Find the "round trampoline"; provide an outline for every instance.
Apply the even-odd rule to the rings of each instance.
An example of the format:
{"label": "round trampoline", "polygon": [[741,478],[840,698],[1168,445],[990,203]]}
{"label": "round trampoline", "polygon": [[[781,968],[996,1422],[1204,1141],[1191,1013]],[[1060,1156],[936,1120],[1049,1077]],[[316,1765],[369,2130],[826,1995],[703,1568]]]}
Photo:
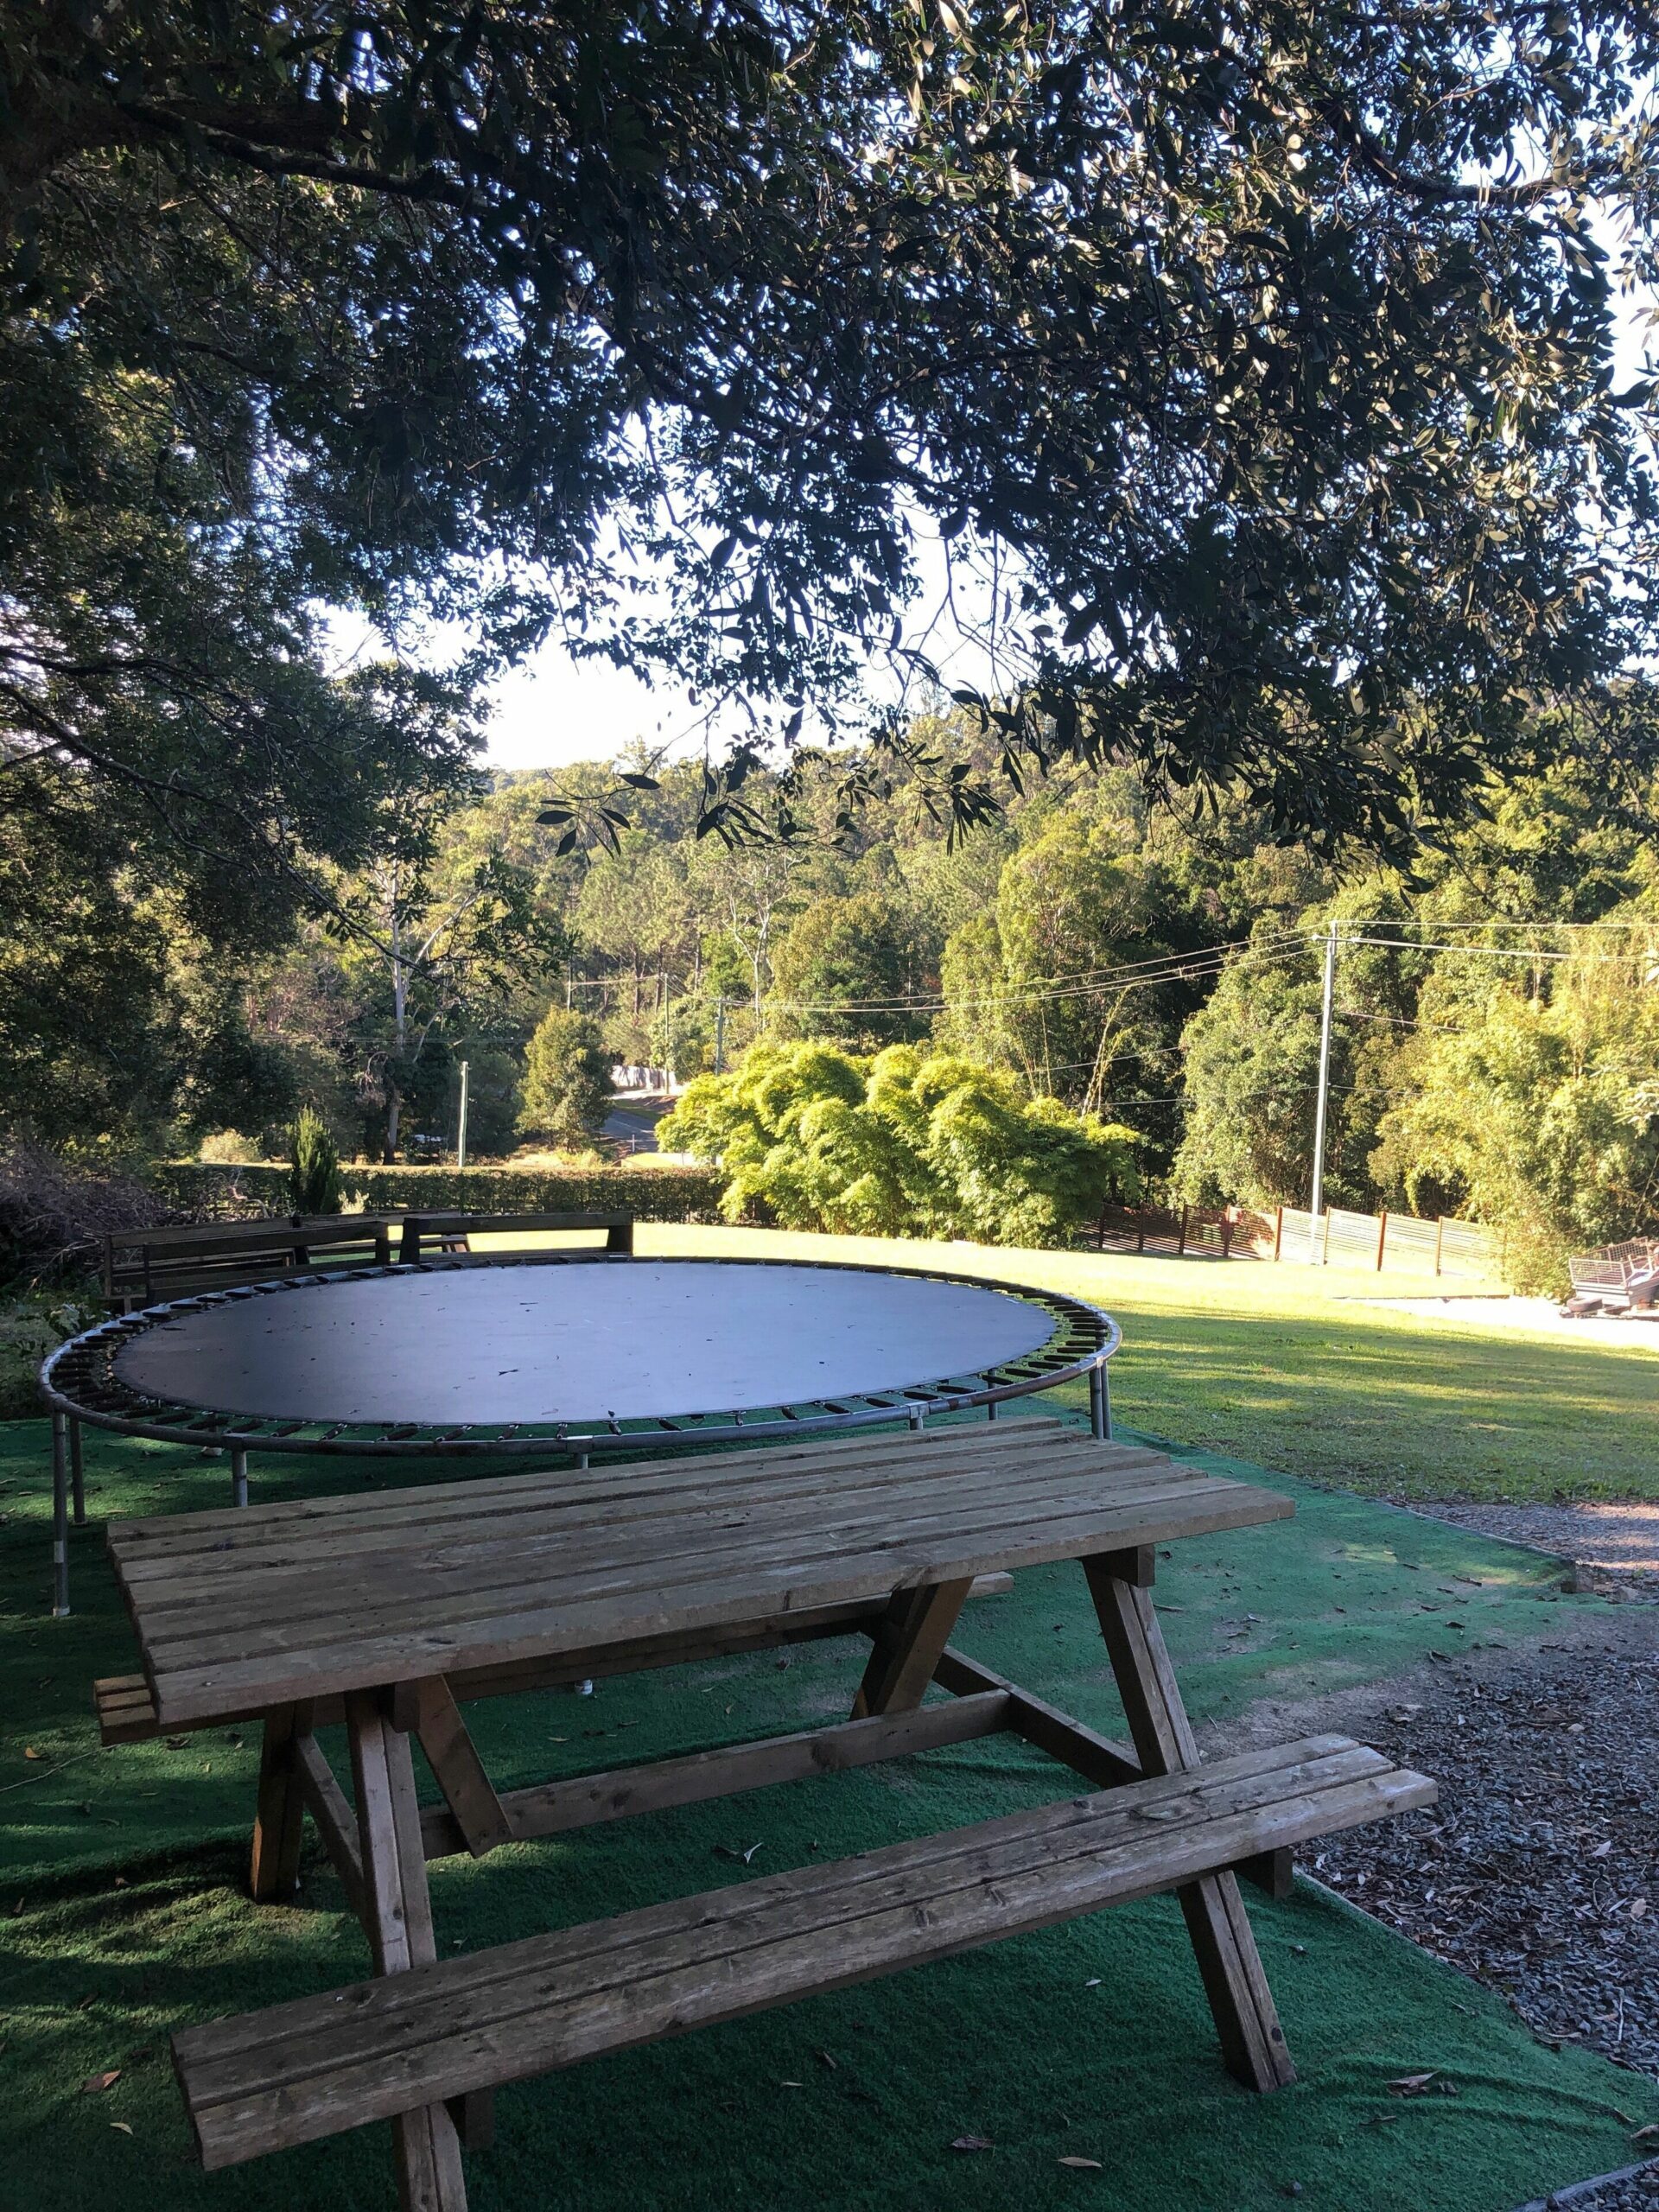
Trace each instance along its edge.
{"label": "round trampoline", "polygon": [[1088,1376],[1103,1416],[1103,1367],[1119,1342],[1116,1323],[1097,1309],[1059,1294],[941,1272],[748,1260],[678,1260],[580,1254],[490,1256],[293,1275],[176,1301],[108,1321],[59,1348],[41,1370],[47,1401],[67,1417],[166,1440],[306,1452],[461,1454],[612,1447],[694,1436],[708,1441],[906,1418],[1000,1402]]}
{"label": "round trampoline", "polygon": [[58,1347],[41,1369],[41,1391],[53,1414],[54,1611],[68,1612],[68,1499],[73,1467],[76,1521],[81,1518],[79,1425],[230,1452],[232,1502],[245,1505],[250,1451],[467,1457],[565,1452],[583,1465],[598,1452],[764,1440],[987,1407],[1086,1376],[1095,1434],[1110,1435],[1106,1368],[1120,1335],[1108,1314],[1062,1294],[940,1271],[755,1260],[678,1260],[583,1252],[476,1256],[292,1274],[187,1298],[111,1319]]}

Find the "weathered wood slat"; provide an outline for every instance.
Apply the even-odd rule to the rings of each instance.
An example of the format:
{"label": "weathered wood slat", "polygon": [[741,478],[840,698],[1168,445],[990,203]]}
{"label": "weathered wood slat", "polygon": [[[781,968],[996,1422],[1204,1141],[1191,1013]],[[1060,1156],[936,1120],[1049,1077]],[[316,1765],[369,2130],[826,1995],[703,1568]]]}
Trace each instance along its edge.
{"label": "weathered wood slat", "polygon": [[175,2058],[205,2164],[213,2168],[637,2044],[885,1973],[1188,1882],[1248,1854],[1433,1801],[1433,1783],[1329,1738],[1287,1748],[1278,1768],[1222,1762],[1197,1774],[1163,1777],[823,1867],[814,1866],[422,1969],[236,2021],[187,2031],[175,2040]]}
{"label": "weathered wood slat", "polygon": [[451,1588],[503,1579],[502,1568],[519,1560],[566,1579],[742,1550],[752,1554],[833,1531],[844,1544],[870,1527],[926,1528],[936,1521],[988,1520],[999,1508],[1028,1511],[1033,1497],[1055,1509],[1072,1501],[1098,1498],[1106,1484],[1125,1503],[1138,1497],[1209,1495],[1239,1489],[1147,1454],[1144,1465],[1103,1472],[1086,1442],[1044,1463],[1039,1476],[1015,1466],[917,1480],[880,1478],[845,1491],[817,1481],[784,1493],[726,1491],[703,1503],[619,1524],[602,1516],[530,1511],[478,1530],[435,1535],[410,1514],[399,1529],[379,1533],[368,1547],[240,1551],[233,1572],[222,1557],[171,1571],[129,1573],[122,1553],[116,1551],[118,1580],[143,1599],[148,1618],[160,1626],[177,1617],[206,1624],[229,1618],[249,1592],[267,1609],[297,1604],[319,1613],[361,1586],[366,1568],[378,1588],[397,1589],[398,1579],[438,1573]]}
{"label": "weathered wood slat", "polygon": [[[1133,1749],[1103,1735],[954,1649],[947,1646],[935,1669],[934,1680],[955,1695],[970,1697],[1000,1693],[1007,1700],[1009,1727],[1025,1739],[1099,1786],[1140,1780],[1143,1772]],[[1277,1900],[1288,1897],[1294,1886],[1294,1868],[1289,1851],[1278,1850],[1238,1864],[1237,1876]]]}
{"label": "weathered wood slat", "polygon": [[[1333,1734],[1251,1751],[1206,1767],[1200,1775],[1153,1778],[1132,1797],[1122,1790],[1053,1803],[982,1827],[1029,1834],[1039,1859],[1052,1853],[1051,1834],[1086,1821],[1091,1846],[1161,1821],[1167,1799],[1179,1819],[1181,1801],[1201,1782],[1207,1794],[1196,1801],[1217,1817],[1281,1796],[1393,1772],[1382,1754]],[[311,2062],[305,2041],[315,2006],[306,1999],[186,2032],[200,2082],[213,2094],[235,2082],[244,2053],[259,2050],[265,2075],[275,2083],[306,2074]],[[821,1868],[810,1865],[783,1874],[664,1904],[626,1916],[641,1956],[672,1960],[696,1956],[715,1901],[721,1940],[729,1950],[741,1948],[747,1914],[773,1910],[772,1885],[810,1886]],[[845,1917],[855,1917],[868,1900],[860,1888],[864,1868],[887,1900],[906,1904],[949,1883],[940,1869],[987,1841],[978,1829],[957,1829],[924,1836],[904,1846],[905,1861],[897,1881],[882,1850],[840,1863],[836,1888],[845,1895]],[[614,1980],[627,1979],[632,1958],[613,1920],[599,1920],[528,1941],[545,1945],[549,1967],[580,1979],[599,1970],[587,1962],[602,1959]],[[496,1982],[518,1974],[524,1945],[516,1942],[458,1960],[449,1986],[457,2004],[496,2002],[487,1993]],[[377,2035],[384,2034],[403,1999],[389,1995],[376,1999]],[[1110,1796],[1116,1825],[1103,1826]]]}
{"label": "weathered wood slat", "polygon": [[363,1918],[365,1904],[363,1870],[357,1819],[315,1736],[305,1732],[296,1738],[295,1758],[302,1795],[355,1916]]}
{"label": "weathered wood slat", "polygon": [[[256,1561],[233,1579],[212,1606],[177,1607],[153,1592],[128,1593],[142,1612],[149,1650],[188,1643],[205,1659],[215,1637],[248,1633],[271,1613],[273,1634],[302,1642],[315,1624],[345,1618],[361,1634],[382,1613],[398,1618],[411,1599],[432,1619],[434,1605],[456,1604],[464,1615],[475,1592],[486,1597],[498,1612],[522,1610],[512,1593],[531,1590],[550,1607],[569,1594],[593,1606],[614,1595],[623,1606],[644,1586],[667,1609],[674,1588],[699,1586],[734,1567],[753,1577],[779,1567],[808,1583],[819,1560],[911,1555],[918,1567],[957,1556],[958,1545],[981,1550],[1008,1534],[1062,1527],[1080,1537],[1096,1526],[1108,1535],[1142,1525],[1183,1529],[1253,1523],[1265,1517],[1258,1494],[1239,1486],[1171,1483],[1149,1476],[1133,1486],[1088,1484],[1009,1485],[992,1499],[934,1495],[906,1510],[895,1500],[887,1516],[877,1508],[842,1522],[828,1509],[777,1530],[756,1516],[714,1540],[620,1560],[573,1528],[561,1544],[447,1558],[441,1548],[388,1552],[371,1586],[326,1577],[266,1580]],[[231,1600],[236,1593],[245,1599],[238,1625]]]}
{"label": "weathered wood slat", "polygon": [[474,1857],[480,1857],[512,1838],[513,1833],[505,1810],[485,1770],[449,1688],[441,1676],[420,1683],[416,1688],[416,1725],[422,1748],[443,1794],[448,1812]]}
{"label": "weathered wood slat", "polygon": [[[841,1771],[995,1734],[1007,1725],[1006,1699],[993,1693],[898,1714],[866,1719],[744,1745],[724,1747],[507,1792],[500,1799],[514,1840],[543,1837],[633,1815],[705,1802],[763,1787]],[[453,1854],[468,1847],[458,1821],[443,1807],[424,1808],[422,1821],[428,1858]]]}
{"label": "weathered wood slat", "polygon": [[[1290,2084],[1295,2077],[1285,2037],[1238,1891],[1236,1876],[1229,1871],[1211,1873],[1179,1891],[1179,1901],[1228,2065],[1236,2077],[1260,2092]],[[1198,1753],[1148,1589],[1121,1577],[1111,1558],[1085,1559],[1085,1571],[1140,1763],[1148,1775],[1200,1770]],[[1287,1839],[1275,1836],[1263,1849],[1283,1849]]]}
{"label": "weathered wood slat", "polygon": [[[377,1974],[393,1978],[435,1963],[436,1953],[408,1736],[389,1723],[377,1695],[360,1692],[346,1699],[346,1724],[351,1745],[363,1869],[363,1915]],[[467,2212],[458,2132],[447,2102],[435,2101],[420,2106],[402,2105],[391,2116],[400,2198],[407,2212]]]}
{"label": "weathered wood slat", "polygon": [[[505,1482],[420,1486],[422,1523],[429,1536],[483,1541],[521,1529],[658,1525],[665,1517],[823,1494],[827,1478],[837,1496],[855,1497],[865,1489],[935,1485],[948,1470],[952,1481],[983,1482],[991,1470],[1018,1466],[1039,1441],[1048,1455],[1085,1456],[1096,1467],[1114,1471],[1169,1461],[1143,1447],[1103,1447],[1059,1423],[1007,1423],[862,1440],[845,1440],[773,1465],[772,1452],[686,1456],[647,1482],[649,1468],[613,1466],[601,1484],[576,1471],[528,1474]],[[411,1490],[312,1500],[318,1512],[301,1516],[290,1500],[223,1516],[207,1512],[110,1523],[111,1541],[128,1579],[184,1580],[245,1553],[297,1566],[372,1551],[406,1535]],[[986,1437],[1015,1439],[1007,1450],[985,1448]],[[951,1434],[964,1440],[959,1447],[944,1448]]]}
{"label": "weathered wood slat", "polygon": [[157,1659],[170,1645],[188,1643],[201,1661],[215,1656],[214,1638],[244,1645],[262,1629],[296,1643],[343,1614],[360,1631],[416,1600],[427,1618],[444,1618],[443,1606],[464,1612],[480,1591],[507,1611],[515,1591],[536,1591],[550,1607],[569,1592],[589,1602],[645,1585],[663,1598],[676,1586],[705,1582],[733,1565],[752,1572],[777,1562],[810,1573],[811,1562],[881,1548],[925,1551],[967,1535],[984,1542],[1004,1529],[1033,1529],[1062,1522],[1080,1532],[1096,1527],[1110,1534],[1138,1509],[1166,1526],[1256,1496],[1242,1486],[1172,1476],[1155,1467],[1106,1483],[1086,1468],[1044,1470],[1046,1479],[1005,1480],[983,1491],[940,1487],[887,1498],[876,1492],[849,1510],[832,1498],[791,1507],[780,1514],[751,1504],[716,1519],[696,1516],[681,1529],[671,1517],[653,1525],[648,1541],[617,1546],[606,1531],[572,1527],[519,1544],[503,1537],[476,1546],[431,1543],[416,1528],[372,1560],[292,1572],[257,1561],[178,1598],[163,1581],[129,1594],[143,1606],[146,1647]]}
{"label": "weathered wood slat", "polygon": [[[866,1601],[796,1615],[772,1615],[737,1627],[670,1637],[647,1638],[592,1649],[574,1657],[557,1654],[488,1664],[447,1676],[458,1701],[565,1687],[585,1679],[603,1679],[863,1631],[872,1628],[881,1608]],[[162,1732],[148,1681],[143,1675],[128,1679],[142,1685],[142,1697],[133,1699],[118,1735],[100,1721],[102,1741],[143,1741]],[[251,1722],[263,1718],[264,1707],[253,1703],[241,1709],[169,1722],[166,1726],[192,1732],[230,1721]],[[334,1694],[314,1701],[314,1726],[321,1728],[344,1720],[344,1697]]]}
{"label": "weathered wood slat", "polygon": [[[899,1434],[862,1431],[850,1437],[808,1435],[795,1442],[718,1453],[602,1463],[585,1471],[565,1466],[420,1485],[419,1493],[429,1527],[452,1516],[470,1523],[497,1511],[516,1512],[524,1502],[548,1496],[573,1507],[632,1497],[648,1507],[719,1478],[757,1482],[823,1465],[856,1466],[869,1459],[891,1463],[895,1452],[915,1453],[918,1459],[974,1455],[1057,1434],[1076,1438],[1080,1432],[1053,1416],[1031,1415],[987,1424],[960,1422]],[[247,1542],[250,1526],[258,1529],[262,1543],[278,1528],[338,1520],[397,1526],[402,1516],[398,1502],[411,1493],[393,1491],[367,1497],[337,1494],[261,1505],[251,1521],[246,1512],[215,1509],[182,1516],[111,1519],[111,1537],[137,1556],[140,1550],[218,1551]],[[1138,1447],[1097,1446],[1106,1456]]]}
{"label": "weathered wood slat", "polygon": [[663,1592],[651,1584],[547,1607],[541,1587],[517,1611],[504,1610],[501,1594],[485,1591],[467,1605],[423,1599],[391,1619],[341,1625],[332,1642],[318,1642],[315,1624],[302,1632],[276,1630],[203,1662],[186,1641],[157,1654],[148,1648],[142,1610],[131,1607],[163,1722],[311,1697],[376,1681],[409,1679],[562,1651],[574,1654],[607,1644],[741,1625],[760,1615],[876,1601],[898,1588],[950,1581],[1069,1558],[1128,1539],[1159,1542],[1278,1518],[1288,1505],[1272,1493],[1219,1485],[1125,1509],[1105,1504],[1037,1525],[1004,1522],[993,1531],[960,1528],[940,1531],[926,1544],[889,1535],[861,1554],[830,1555],[806,1565],[790,1558],[752,1570],[733,1562],[719,1578]]}

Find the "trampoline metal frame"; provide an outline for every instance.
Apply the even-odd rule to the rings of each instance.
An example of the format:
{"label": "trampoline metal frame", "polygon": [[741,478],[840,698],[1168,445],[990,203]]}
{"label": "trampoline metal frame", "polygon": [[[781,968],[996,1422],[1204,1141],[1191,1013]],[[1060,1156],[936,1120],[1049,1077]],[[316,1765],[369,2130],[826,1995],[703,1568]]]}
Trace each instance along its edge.
{"label": "trampoline metal frame", "polygon": [[115,1374],[116,1357],[135,1338],[174,1319],[234,1303],[340,1281],[529,1267],[634,1266],[635,1256],[584,1252],[459,1256],[402,1264],[308,1271],[186,1297],[107,1319],[54,1349],[40,1368],[40,1388],[53,1420],[54,1614],[67,1614],[67,1528],[85,1523],[80,1429],[83,1423],[149,1440],[231,1452],[232,1503],[246,1504],[249,1451],[448,1458],[566,1452],[584,1467],[593,1454],[637,1450],[657,1444],[753,1442],[906,1421],[918,1429],[931,1416],[984,1407],[994,1420],[1001,1404],[1069,1382],[1087,1379],[1095,1437],[1109,1440],[1112,1423],[1107,1365],[1122,1342],[1118,1325],[1103,1311],[1066,1294],[944,1268],[866,1268],[856,1262],[747,1258],[709,1262],[652,1259],[650,1265],[733,1265],[881,1274],[1002,1293],[1045,1307],[1057,1325],[1048,1341],[1033,1351],[990,1366],[873,1392],[782,1405],[577,1422],[419,1424],[247,1416],[150,1396]]}

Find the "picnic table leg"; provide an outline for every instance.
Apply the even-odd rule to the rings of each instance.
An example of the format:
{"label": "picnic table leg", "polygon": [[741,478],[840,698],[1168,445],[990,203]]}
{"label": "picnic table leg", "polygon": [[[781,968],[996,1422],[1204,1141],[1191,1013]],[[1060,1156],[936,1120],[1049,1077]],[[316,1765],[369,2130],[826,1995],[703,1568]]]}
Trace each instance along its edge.
{"label": "picnic table leg", "polygon": [[68,1569],[68,1529],[69,1525],[67,1424],[66,1415],[54,1410],[51,1418],[53,1478],[54,1617],[65,1618],[70,1613]]}
{"label": "picnic table leg", "polygon": [[304,1807],[296,1755],[298,1737],[310,1729],[310,1707],[289,1706],[269,1712],[264,1720],[250,1872],[250,1893],[257,1902],[272,1902],[291,1897],[297,1888]]}
{"label": "picnic table leg", "polygon": [[852,1709],[852,1718],[912,1710],[920,1704],[972,1585],[972,1578],[897,1592],[889,1606],[887,1619],[875,1638],[869,1662]]}
{"label": "picnic table leg", "polygon": [[[1152,1554],[1136,1553],[1101,1555],[1083,1562],[1139,1760],[1145,1774],[1165,1774],[1197,1767],[1201,1761],[1151,1599]],[[1248,2086],[1263,2092],[1294,2082],[1295,2072],[1234,1874],[1224,1871],[1184,1887],[1178,1894],[1229,2069]]]}
{"label": "picnic table leg", "polygon": [[[385,1976],[434,1961],[436,1952],[409,1737],[390,1722],[390,1693],[354,1692],[346,1700],[362,1856],[365,1920],[376,1972]],[[403,2212],[466,2212],[467,2199],[456,2125],[447,2105],[437,2103],[393,2118],[394,2157]]]}

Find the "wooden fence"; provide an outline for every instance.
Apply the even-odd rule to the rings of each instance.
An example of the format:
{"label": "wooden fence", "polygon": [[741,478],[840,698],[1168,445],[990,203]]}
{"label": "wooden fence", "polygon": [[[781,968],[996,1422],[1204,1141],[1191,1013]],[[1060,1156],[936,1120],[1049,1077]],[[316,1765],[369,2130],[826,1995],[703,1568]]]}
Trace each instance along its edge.
{"label": "wooden fence", "polygon": [[1331,1208],[1315,1222],[1308,1211],[1286,1206],[1266,1213],[1239,1206],[1224,1208],[1109,1207],[1103,1211],[1095,1232],[1098,1248],[1228,1257],[1249,1253],[1259,1259],[1461,1277],[1495,1277],[1498,1268],[1491,1234],[1478,1224],[1447,1217],[1427,1220],[1399,1213],[1365,1214]]}

